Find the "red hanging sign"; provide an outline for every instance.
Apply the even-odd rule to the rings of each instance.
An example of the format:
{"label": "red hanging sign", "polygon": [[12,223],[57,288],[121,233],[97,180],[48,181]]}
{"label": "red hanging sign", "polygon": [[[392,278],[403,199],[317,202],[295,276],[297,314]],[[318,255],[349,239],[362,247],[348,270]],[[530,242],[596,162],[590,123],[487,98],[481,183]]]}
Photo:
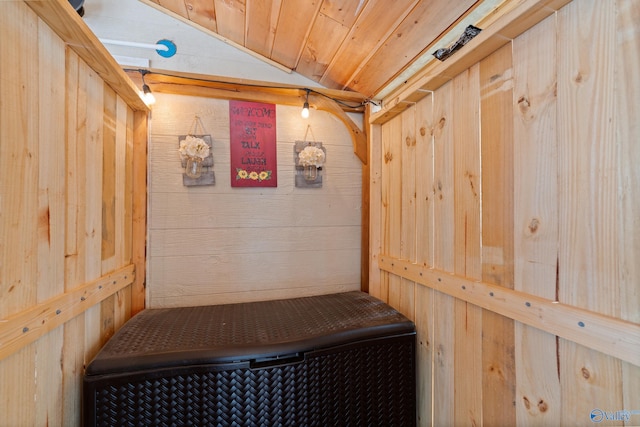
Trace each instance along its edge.
{"label": "red hanging sign", "polygon": [[230,125],[231,187],[277,187],[276,128],[276,112],[274,104],[269,104],[239,101],[229,101]]}

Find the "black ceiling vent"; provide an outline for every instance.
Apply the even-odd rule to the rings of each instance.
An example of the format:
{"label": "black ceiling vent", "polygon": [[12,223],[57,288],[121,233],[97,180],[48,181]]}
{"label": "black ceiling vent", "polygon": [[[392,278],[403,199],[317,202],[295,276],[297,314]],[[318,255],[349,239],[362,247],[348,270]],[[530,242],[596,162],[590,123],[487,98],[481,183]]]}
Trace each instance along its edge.
{"label": "black ceiling vent", "polygon": [[78,13],[81,17],[84,16],[84,9],[83,4],[84,6],[84,0],[69,0],[69,2],[71,5]]}

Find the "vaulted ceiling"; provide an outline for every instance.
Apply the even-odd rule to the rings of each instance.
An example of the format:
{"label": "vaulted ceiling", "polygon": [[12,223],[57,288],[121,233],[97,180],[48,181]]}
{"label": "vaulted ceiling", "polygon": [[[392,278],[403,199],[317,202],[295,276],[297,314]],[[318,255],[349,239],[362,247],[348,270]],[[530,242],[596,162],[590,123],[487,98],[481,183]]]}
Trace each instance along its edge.
{"label": "vaulted ceiling", "polygon": [[185,22],[280,66],[294,71],[328,88],[355,91],[367,97],[373,97],[390,82],[398,77],[417,58],[433,51],[436,44],[446,32],[486,1],[480,0],[140,0]]}

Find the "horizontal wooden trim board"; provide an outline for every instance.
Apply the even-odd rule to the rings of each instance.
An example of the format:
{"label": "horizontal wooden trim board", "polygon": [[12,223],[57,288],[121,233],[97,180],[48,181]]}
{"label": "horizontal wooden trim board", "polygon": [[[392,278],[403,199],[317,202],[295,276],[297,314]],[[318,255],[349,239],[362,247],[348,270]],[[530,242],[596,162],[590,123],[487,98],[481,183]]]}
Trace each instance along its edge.
{"label": "horizontal wooden trim board", "polygon": [[25,346],[35,341],[52,330],[68,321],[122,289],[132,284],[135,278],[135,268],[133,263],[122,268],[78,287],[72,290],[29,308],[6,319],[0,319],[0,360],[14,353]]}
{"label": "horizontal wooden trim board", "polygon": [[379,255],[379,269],[415,282],[454,297],[539,329],[638,366],[640,366],[640,325],[536,296],[495,285],[472,280],[404,260],[384,255]]}

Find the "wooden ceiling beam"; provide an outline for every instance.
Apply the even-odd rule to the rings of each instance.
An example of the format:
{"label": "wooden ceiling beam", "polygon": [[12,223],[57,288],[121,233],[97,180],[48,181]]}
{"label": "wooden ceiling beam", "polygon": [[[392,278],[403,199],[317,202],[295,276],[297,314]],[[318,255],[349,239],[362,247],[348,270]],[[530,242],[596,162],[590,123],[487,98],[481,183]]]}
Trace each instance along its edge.
{"label": "wooden ceiling beam", "polygon": [[[364,104],[368,98],[358,92],[320,87],[305,87],[301,85],[296,85],[226,77],[215,76],[191,73],[150,69],[145,78],[146,83],[164,83],[194,85],[231,90],[250,90],[263,92],[289,94],[308,88],[312,91],[340,101],[346,104],[340,104],[342,109],[347,112],[364,112]],[[140,75],[139,70],[128,69],[127,73],[131,79],[140,84]]]}
{"label": "wooden ceiling beam", "polygon": [[[302,107],[307,97],[307,88],[279,86],[270,87],[182,77],[172,76],[152,72],[145,75],[145,83],[149,85],[153,92],[215,98],[220,99],[260,102]],[[344,123],[352,138],[354,152],[363,164],[367,164],[368,158],[367,140],[366,135],[353,121],[344,110],[359,112],[363,111],[365,107],[351,108],[335,101],[332,96],[315,89],[310,89],[308,100],[311,108],[331,113]],[[128,70],[128,75],[135,81],[141,82],[141,76],[138,70]],[[341,91],[326,91],[334,94]],[[346,100],[335,98],[346,103]]]}

